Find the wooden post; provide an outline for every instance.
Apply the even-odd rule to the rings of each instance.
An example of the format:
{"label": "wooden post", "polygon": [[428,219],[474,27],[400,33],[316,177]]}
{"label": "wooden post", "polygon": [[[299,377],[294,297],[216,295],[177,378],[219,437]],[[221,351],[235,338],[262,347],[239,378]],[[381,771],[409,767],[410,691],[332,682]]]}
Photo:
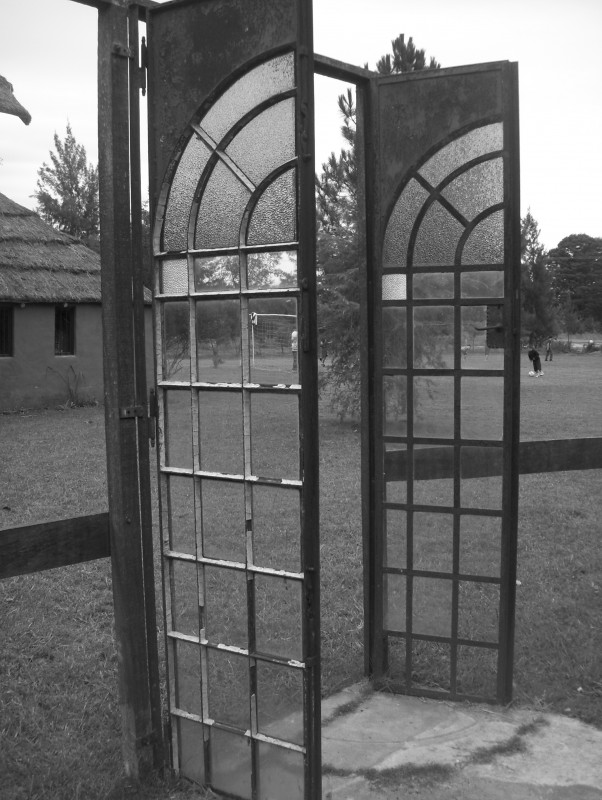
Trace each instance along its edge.
{"label": "wooden post", "polygon": [[134,287],[141,288],[133,273],[130,191],[130,150],[128,76],[131,53],[128,47],[128,11],[125,5],[112,3],[99,7],[98,67],[100,223],[104,358],[105,411],[109,516],[116,642],[117,646],[125,771],[130,778],[138,779],[161,761],[160,701],[157,674],[158,657],[155,619],[150,619],[154,606],[151,534],[146,528],[150,523],[148,486],[141,486],[141,476],[148,481],[148,469],[140,472],[141,452],[149,446],[139,419],[146,417],[146,403],[141,391],[136,354],[141,358],[141,348],[136,346],[136,337],[142,335],[134,323]]}

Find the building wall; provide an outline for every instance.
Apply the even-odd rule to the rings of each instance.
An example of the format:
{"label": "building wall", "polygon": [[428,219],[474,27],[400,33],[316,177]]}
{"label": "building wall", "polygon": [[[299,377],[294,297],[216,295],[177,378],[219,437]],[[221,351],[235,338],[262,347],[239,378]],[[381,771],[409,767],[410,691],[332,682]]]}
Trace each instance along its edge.
{"label": "building wall", "polygon": [[[102,325],[100,304],[78,304],[75,311],[75,355],[54,355],[55,306],[51,304],[27,304],[23,308],[18,305],[14,307],[13,357],[0,357],[0,411],[11,411],[23,408],[37,408],[54,407],[66,403],[71,399],[87,402],[104,402],[102,356]],[[153,371],[151,311],[149,307],[145,311],[147,379],[150,386],[154,380]]]}

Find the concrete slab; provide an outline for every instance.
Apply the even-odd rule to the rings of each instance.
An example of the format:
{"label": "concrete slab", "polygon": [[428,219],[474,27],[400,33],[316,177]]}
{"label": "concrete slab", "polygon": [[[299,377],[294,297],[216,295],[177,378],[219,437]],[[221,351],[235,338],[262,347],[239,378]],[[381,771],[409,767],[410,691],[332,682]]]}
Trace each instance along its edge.
{"label": "concrete slab", "polygon": [[526,710],[508,710],[487,706],[438,701],[371,692],[367,684],[357,684],[323,703],[322,749],[324,780],[324,798],[331,800],[376,800],[380,798],[424,797],[430,800],[563,800],[602,800],[602,731],[569,718]]}

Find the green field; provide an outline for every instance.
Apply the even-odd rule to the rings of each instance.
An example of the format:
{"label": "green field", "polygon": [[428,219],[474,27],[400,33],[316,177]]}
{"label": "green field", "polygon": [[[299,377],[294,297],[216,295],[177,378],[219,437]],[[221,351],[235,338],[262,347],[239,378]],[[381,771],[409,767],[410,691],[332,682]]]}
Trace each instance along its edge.
{"label": "green field", "polygon": [[[44,798],[113,798],[138,796],[125,790],[121,773],[115,649],[113,644],[110,566],[105,560],[0,582],[0,796],[9,800]],[[602,728],[602,555],[599,536],[602,501],[600,470],[523,476],[520,483],[520,505],[514,702],[576,716]],[[106,510],[103,410],[99,407],[3,415],[0,420],[2,446],[0,523],[3,527]],[[355,423],[340,424],[322,401],[320,427],[323,694],[328,694],[363,677],[363,592],[360,492],[360,431]],[[521,366],[521,439],[526,440],[602,436],[602,355],[557,354],[542,378],[529,378],[526,355]],[[277,428],[267,408],[256,431],[258,460],[271,469],[287,469],[284,444],[290,443],[290,427]],[[212,414],[207,429],[207,453],[218,459],[231,431],[226,421]],[[280,553],[273,553],[267,524],[264,542],[257,545],[261,558],[295,562],[294,535]],[[165,783],[144,790],[144,798],[184,797],[188,790]],[[284,683],[286,691],[272,696],[272,716],[295,708],[291,686]],[[483,406],[476,393],[491,391],[487,383],[476,381],[472,426],[486,424],[477,411]],[[240,547],[238,541],[215,535],[215,550]],[[261,448],[269,432],[282,439],[283,448]],[[436,547],[423,549],[424,559],[444,558]],[[438,534],[426,520],[422,534],[427,542]],[[226,714],[235,712],[217,695],[212,702]],[[491,620],[468,617],[467,625],[489,625]],[[477,561],[492,557],[475,549],[469,556]],[[265,685],[278,683],[265,673]],[[228,626],[227,617],[215,622]]]}

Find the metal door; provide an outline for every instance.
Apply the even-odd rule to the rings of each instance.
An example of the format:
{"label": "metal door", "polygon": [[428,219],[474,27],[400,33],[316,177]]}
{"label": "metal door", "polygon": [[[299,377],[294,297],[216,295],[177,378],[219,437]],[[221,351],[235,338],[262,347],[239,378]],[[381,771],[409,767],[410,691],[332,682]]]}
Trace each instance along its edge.
{"label": "metal door", "polygon": [[173,764],[181,775],[237,798],[314,798],[320,796],[320,741],[316,341],[314,241],[313,74],[310,3],[300,0],[204,0],[166,4],[148,12],[151,191],[154,207],[155,327],[159,430],[159,476]]}
{"label": "metal door", "polygon": [[520,262],[518,176],[517,66],[506,62],[374,78],[367,110],[367,136],[372,145],[367,162],[368,227],[372,282],[370,341],[372,385],[370,423],[374,444],[370,490],[372,538],[371,546],[369,635],[370,667],[374,678],[397,690],[412,694],[506,701],[511,698],[518,482],[518,271]]}

